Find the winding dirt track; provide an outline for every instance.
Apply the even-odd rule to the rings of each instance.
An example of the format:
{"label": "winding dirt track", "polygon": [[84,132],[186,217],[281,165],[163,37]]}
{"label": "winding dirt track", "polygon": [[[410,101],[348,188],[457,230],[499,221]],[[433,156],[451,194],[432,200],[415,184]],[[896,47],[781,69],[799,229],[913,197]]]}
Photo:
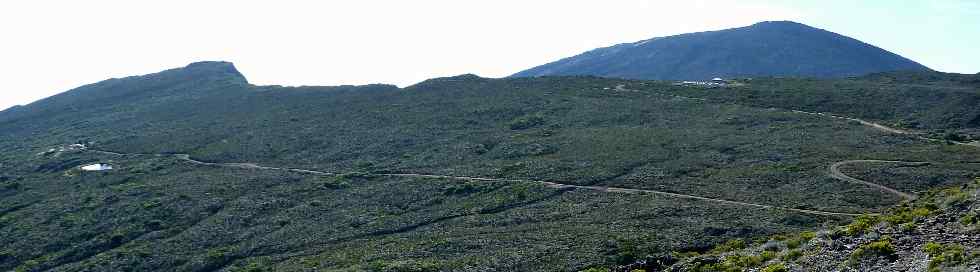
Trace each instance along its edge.
{"label": "winding dirt track", "polygon": [[[652,190],[596,186],[575,185],[539,180],[507,179],[423,174],[404,174],[373,174],[377,176],[420,178],[491,182],[527,182],[540,184],[551,188],[562,189],[572,188],[605,192],[640,194],[651,194],[677,198],[698,200],[731,205],[745,206],[766,209],[770,209],[826,216],[859,216],[861,213],[850,213],[814,210],[791,208],[720,199]],[[331,176],[342,175],[341,173],[328,172],[294,168],[284,168],[263,166],[252,163],[214,163],[204,162],[192,159],[188,154],[129,154],[103,150],[87,149],[92,152],[120,156],[155,156],[159,157],[172,156],[192,164],[207,166],[243,169],[266,170],[284,171],[307,174]]]}
{"label": "winding dirt track", "polygon": [[[422,174],[402,173],[404,174],[376,174],[376,176],[423,178],[434,179],[447,179],[471,181],[496,182],[526,182],[537,183],[551,188],[562,189],[570,188],[619,193],[650,194],[678,198],[698,200],[724,204],[779,210],[808,214],[828,216],[858,216],[862,214],[791,208],[721,199],[652,190],[566,184],[551,181],[535,180],[508,179]],[[85,149],[88,151],[105,154],[121,156],[133,155],[146,156],[173,156],[190,163],[205,166],[245,169],[284,171],[305,174],[337,176],[343,173],[336,173],[294,168],[284,168],[263,166],[252,163],[212,163],[194,160],[187,154],[128,154],[96,149]],[[891,161],[885,160],[849,160],[835,163],[829,167],[829,175],[833,178],[876,188],[901,197],[905,199],[914,199],[915,196],[886,186],[862,180],[848,176],[840,171],[840,166],[857,163],[892,163],[915,164],[928,164],[924,162]],[[838,116],[826,113],[809,112],[796,110],[789,110],[795,113],[819,116],[858,122],[863,125],[868,126],[886,133],[912,135],[920,139],[930,141],[941,141],[936,139],[927,138],[915,133],[894,128],[860,119]],[[707,99],[681,96],[670,94],[663,94],[672,97],[705,102]],[[636,90],[628,89],[623,85],[617,85],[615,91],[631,91],[636,92]],[[953,142],[955,144],[980,147],[980,144]]]}
{"label": "winding dirt track", "polygon": [[877,188],[885,192],[896,195],[904,199],[911,200],[916,198],[914,195],[908,194],[886,186],[869,182],[848,176],[840,171],[840,167],[844,165],[858,163],[895,163],[913,165],[922,165],[929,164],[926,162],[913,162],[899,161],[877,160],[849,160],[832,164],[829,169],[830,171],[830,175],[835,178],[841,180],[861,184],[868,186]]}

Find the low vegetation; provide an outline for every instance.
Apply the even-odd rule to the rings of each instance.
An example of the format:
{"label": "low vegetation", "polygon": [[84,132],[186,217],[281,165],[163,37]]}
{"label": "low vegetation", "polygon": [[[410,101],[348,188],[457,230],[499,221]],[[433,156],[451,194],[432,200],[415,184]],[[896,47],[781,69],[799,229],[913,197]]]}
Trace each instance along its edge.
{"label": "low vegetation", "polygon": [[852,252],[850,256],[850,262],[856,263],[868,258],[884,258],[894,261],[897,257],[895,247],[892,245],[890,237],[884,239],[861,245]]}
{"label": "low vegetation", "polygon": [[[980,264],[980,244],[970,238],[977,236],[977,229],[957,221],[974,214],[980,202],[976,197],[980,189],[980,177],[973,182],[955,187],[934,189],[921,195],[918,199],[898,205],[880,216],[861,216],[846,225],[819,232],[802,232],[797,235],[789,234],[774,235],[766,241],[738,250],[712,252],[702,255],[678,256],[680,261],[667,271],[706,271],[713,269],[720,271],[740,271],[752,267],[766,266],[762,269],[780,269],[774,271],[888,271],[921,269],[921,264],[928,263],[928,271],[971,271]],[[757,253],[758,258],[743,258]],[[908,224],[922,224],[911,227],[903,227]],[[749,260],[744,262],[736,262],[731,260]],[[928,259],[922,259],[924,252]],[[725,247],[723,243],[717,247]]]}
{"label": "low vegetation", "polygon": [[[793,208],[849,212],[880,212],[901,200],[878,190],[826,177],[829,163],[858,158],[898,158],[954,165],[964,174],[948,177],[942,169],[917,168],[916,175],[953,184],[968,182],[963,176],[980,166],[963,162],[979,155],[975,150],[891,134],[833,119],[753,106],[675,99],[652,90],[625,92],[613,90],[619,84],[662,83],[581,77],[494,80],[468,76],[435,79],[405,88],[384,85],[294,88],[250,85],[230,65],[205,63],[152,75],[111,80],[87,86],[0,115],[0,270],[45,271],[301,271],[316,270],[379,271],[444,271],[448,270],[561,271],[644,263],[638,270],[674,263],[670,252],[705,257],[705,266],[761,269],[808,253],[818,234],[794,235],[775,241],[773,234],[796,233],[851,219],[659,195],[553,188],[525,180],[545,180],[571,184],[637,188]],[[184,154],[203,162],[240,163],[341,173],[335,176],[304,172],[194,164],[168,154]],[[970,199],[957,200],[965,191],[932,191],[948,200],[934,203],[937,210],[970,206]],[[499,178],[495,181],[464,181],[437,178],[381,175],[407,173]],[[117,168],[103,172],[82,172],[78,165],[109,161]],[[57,150],[72,143],[130,155]],[[742,252],[756,247],[758,242],[776,241],[772,251]],[[914,208],[891,221],[917,223]],[[895,186],[918,187],[919,181],[898,179]],[[861,235],[870,235],[875,226],[861,226]],[[713,254],[730,254],[712,261],[707,258]]]}
{"label": "low vegetation", "polygon": [[790,105],[794,109],[813,112],[824,112],[870,120],[878,120],[892,126],[907,129],[929,131],[932,138],[956,141],[970,141],[980,139],[980,110],[976,107],[980,102],[980,75],[949,74],[936,72],[889,72],[845,79],[823,80],[800,78],[757,78],[746,81],[748,85],[727,89],[703,89],[656,85],[647,85],[650,89],[665,90],[673,94],[709,99],[713,102],[725,102],[764,107],[786,108]]}
{"label": "low vegetation", "polygon": [[974,247],[973,252],[969,252],[964,246],[957,244],[946,244],[946,245],[934,242],[929,242],[924,245],[923,246],[922,250],[929,255],[929,271],[942,271],[942,268],[947,267],[954,267],[976,258],[980,257],[980,251],[977,251]]}

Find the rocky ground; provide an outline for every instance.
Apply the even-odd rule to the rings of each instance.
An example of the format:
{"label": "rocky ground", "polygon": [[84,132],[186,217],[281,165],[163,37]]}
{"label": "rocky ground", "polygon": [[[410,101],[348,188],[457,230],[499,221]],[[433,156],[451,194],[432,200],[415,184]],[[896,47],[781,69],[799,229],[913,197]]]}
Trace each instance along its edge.
{"label": "rocky ground", "polygon": [[807,232],[791,235],[782,235],[754,241],[733,240],[717,246],[709,252],[676,252],[671,256],[650,257],[647,261],[613,270],[624,271],[761,271],[767,272],[788,271],[980,271],[980,178],[973,183],[957,187],[935,190],[923,194],[916,200],[906,202],[881,215],[870,215],[857,218],[850,224],[817,232]]}

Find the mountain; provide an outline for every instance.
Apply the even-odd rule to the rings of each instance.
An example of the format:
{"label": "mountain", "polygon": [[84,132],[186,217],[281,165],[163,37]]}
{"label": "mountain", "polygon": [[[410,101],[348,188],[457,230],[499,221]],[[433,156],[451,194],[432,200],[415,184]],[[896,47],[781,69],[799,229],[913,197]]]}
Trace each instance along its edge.
{"label": "mountain", "polygon": [[704,80],[716,77],[791,76],[827,78],[854,76],[877,72],[904,70],[927,71],[927,67],[885,50],[842,35],[790,21],[760,22],[746,27],[662,37],[592,50],[578,55],[516,73],[511,77],[528,77],[562,75],[590,75],[619,78],[669,80]]}
{"label": "mountain", "polygon": [[[309,87],[253,86],[228,62],[202,62],[153,74],[113,79],[80,87],[0,114],[0,271],[573,271],[629,264],[674,252],[702,252],[731,239],[749,240],[843,224],[860,214],[887,210],[906,196],[828,174],[828,168],[837,165],[842,173],[907,194],[923,194],[933,188],[966,184],[980,175],[980,150],[955,141],[924,140],[929,134],[904,135],[853,120],[799,111],[821,111],[888,124],[902,120],[924,123],[914,132],[955,131],[972,119],[978,94],[971,77],[930,72],[838,79],[754,79],[737,88],[703,89],[657,81],[639,81],[586,76],[492,79],[469,75],[431,79],[405,88],[388,85]],[[106,171],[82,171],[84,166],[101,163],[113,167]],[[892,160],[930,163],[894,163],[862,160]],[[856,100],[862,92],[876,98]],[[830,85],[841,90],[822,93]]]}

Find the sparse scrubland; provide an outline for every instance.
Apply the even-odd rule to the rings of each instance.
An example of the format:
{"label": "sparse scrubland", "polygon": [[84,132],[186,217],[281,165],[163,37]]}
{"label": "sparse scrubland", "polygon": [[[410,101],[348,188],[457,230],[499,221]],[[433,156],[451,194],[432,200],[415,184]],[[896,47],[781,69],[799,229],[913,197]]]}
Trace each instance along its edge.
{"label": "sparse scrubland", "polygon": [[[770,236],[784,235],[765,252],[729,254],[711,266],[754,267],[770,272],[796,268],[789,260],[809,258],[814,243],[848,231],[806,233],[856,220],[868,220],[847,236],[864,247],[852,264],[889,252],[888,242],[901,259],[906,249],[896,235],[872,235],[884,221],[912,231],[922,229],[920,205],[899,212],[900,198],[869,187],[828,177],[826,168],[834,162],[857,159],[920,161],[930,164],[908,168],[888,164],[854,165],[844,169],[850,175],[921,196],[939,195],[932,188],[969,184],[980,172],[980,149],[883,132],[854,122],[796,113],[789,110],[822,110],[880,121],[897,121],[912,115],[916,131],[968,131],[971,122],[931,124],[932,116],[958,116],[975,108],[952,104],[942,110],[912,107],[880,115],[855,112],[855,106],[826,108],[806,102],[824,85],[875,84],[872,92],[902,96],[908,87],[944,92],[952,83],[922,83],[914,79],[886,81],[876,77],[821,81],[757,78],[738,88],[708,90],[672,87],[669,83],[581,77],[486,79],[470,75],[435,79],[405,88],[383,85],[324,87],[251,86],[229,63],[200,63],[157,74],[104,81],[0,114],[0,270],[52,271],[574,271],[658,261],[671,262],[685,256],[750,251]],[[896,212],[889,216],[824,216],[652,194],[552,188],[523,179],[544,180],[557,183],[643,189],[790,208],[853,213]],[[224,163],[247,162],[266,166],[340,173],[332,175],[194,164],[168,154],[188,154],[197,161]],[[968,250],[938,240],[930,249],[942,265],[959,263]],[[496,178],[512,181],[474,181],[377,175],[403,173]],[[79,172],[78,165],[104,161],[117,167],[108,172]],[[71,143],[131,155],[115,155],[82,150],[48,151]],[[772,90],[772,101],[742,94]],[[830,88],[826,99],[851,99]],[[669,94],[705,97],[708,101],[677,98]],[[788,95],[798,90],[804,98]]]}

